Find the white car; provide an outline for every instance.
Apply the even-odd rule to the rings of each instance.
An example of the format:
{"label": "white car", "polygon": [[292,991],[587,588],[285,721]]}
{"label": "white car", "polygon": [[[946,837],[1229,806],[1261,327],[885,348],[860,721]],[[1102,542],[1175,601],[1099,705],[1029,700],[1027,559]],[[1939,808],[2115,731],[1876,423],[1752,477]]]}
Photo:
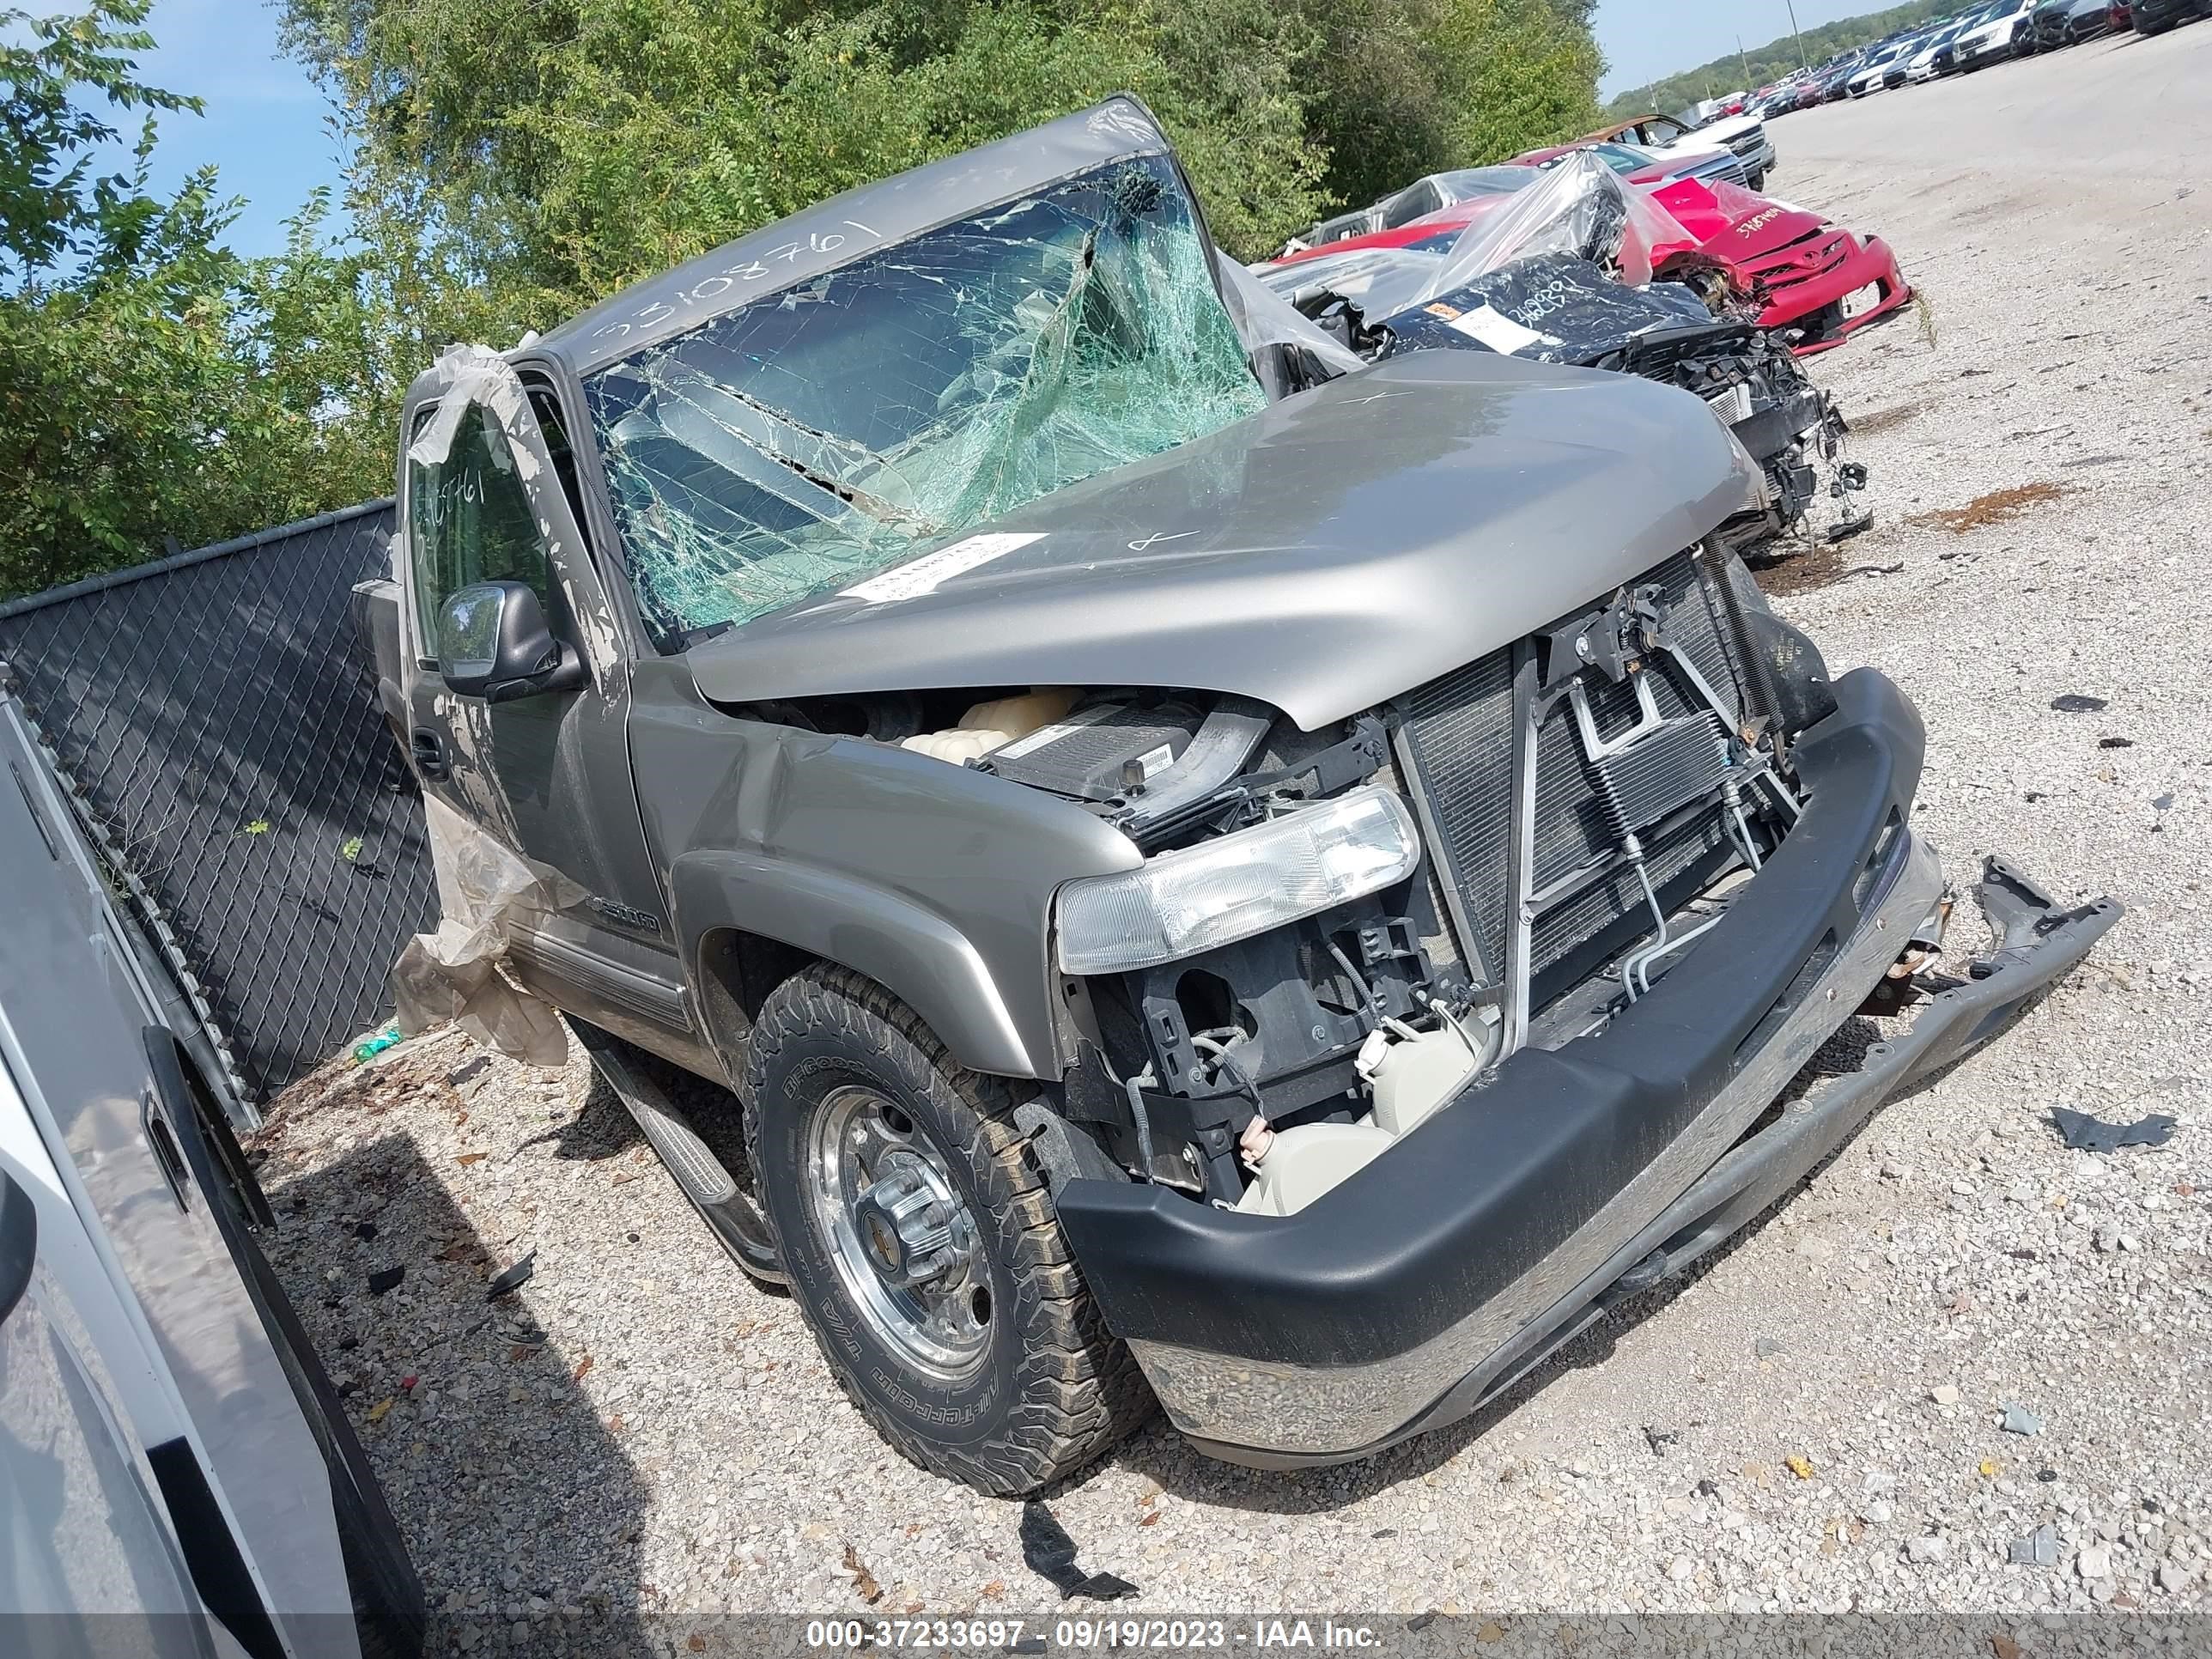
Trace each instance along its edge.
{"label": "white car", "polygon": [[[1717,146],[1654,147],[1615,140],[1589,147],[1617,173],[1638,176],[1647,186],[1655,188],[1687,178],[1708,184],[1719,181],[1753,189],[1747,169],[1732,149]],[[1654,166],[1666,169],[1662,177],[1652,181],[1644,171]]]}
{"label": "white car", "polygon": [[1936,58],[1938,53],[1957,38],[1964,26],[1963,22],[1944,29],[1924,40],[1907,62],[1904,77],[1908,84],[1917,84],[1933,80],[1937,74]]}
{"label": "white car", "polygon": [[1962,71],[1974,70],[2017,55],[2022,37],[2032,35],[2031,13],[2037,0],[1997,0],[1971,21],[1957,37],[1954,47],[1954,67]]}
{"label": "white car", "polygon": [[1897,43],[1875,50],[1846,81],[1846,90],[1850,97],[1856,100],[1881,89],[1887,70],[1903,49],[1903,43]]}
{"label": "white car", "polygon": [[422,1589],[361,1446],[254,1237],[274,1221],[230,1130],[190,1006],[147,936],[119,903],[12,699],[0,698],[0,872],[9,915],[0,932],[0,1650],[33,1655],[131,1654],[150,1659],[379,1659],[419,1653],[427,1620]]}
{"label": "white car", "polygon": [[1725,117],[1699,127],[1676,117],[1651,114],[1620,124],[1587,137],[1643,147],[1657,158],[1673,163],[1700,152],[1724,149],[1736,158],[1749,189],[1759,190],[1777,162],[1777,152],[1766,135],[1763,121],[1756,114]]}

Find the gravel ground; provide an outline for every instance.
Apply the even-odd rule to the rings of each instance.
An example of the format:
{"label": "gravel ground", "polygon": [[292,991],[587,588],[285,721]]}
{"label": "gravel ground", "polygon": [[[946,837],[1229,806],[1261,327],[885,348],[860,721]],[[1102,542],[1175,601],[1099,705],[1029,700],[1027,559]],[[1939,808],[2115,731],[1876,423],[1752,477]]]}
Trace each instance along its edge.
{"label": "gravel ground", "polygon": [[[2206,877],[2212,846],[2212,634],[2201,619],[2203,528],[2212,510],[2212,195],[2184,181],[2211,176],[2212,26],[2126,39],[1779,123],[1777,189],[1888,237],[1927,302],[1816,362],[1860,424],[1881,526],[1776,581],[1837,666],[1875,662],[1901,680],[1926,714],[1931,742],[1918,818],[1964,884],[1984,849],[2004,849],[2066,896],[2114,895],[2131,913],[2086,967],[1993,1050],[1885,1109],[1786,1206],[1686,1285],[1620,1310],[1491,1411],[1364,1465],[1283,1477],[1208,1463],[1157,1424],[1052,1500],[1091,1570],[1133,1580],[1142,1608],[1478,1611],[2204,1609],[2212,1600],[2212,1103]],[[264,1182],[287,1220],[277,1262],[349,1399],[455,1646],[595,1607],[656,1628],[728,1609],[1037,1613],[1052,1592],[1021,1564],[1018,1509],[926,1477],[886,1450],[842,1401],[788,1301],[752,1287],[726,1261],[581,1058],[541,1074],[441,1035],[301,1085],[265,1136]],[[2064,1150],[2045,1115],[2059,1104],[2124,1121],[2156,1110],[2180,1121],[2170,1144],[2101,1156]],[[486,1280],[527,1256],[535,1277],[491,1304]],[[404,1282],[373,1295],[369,1273],[398,1266]],[[2042,1528],[2042,1559],[2008,1559]]]}

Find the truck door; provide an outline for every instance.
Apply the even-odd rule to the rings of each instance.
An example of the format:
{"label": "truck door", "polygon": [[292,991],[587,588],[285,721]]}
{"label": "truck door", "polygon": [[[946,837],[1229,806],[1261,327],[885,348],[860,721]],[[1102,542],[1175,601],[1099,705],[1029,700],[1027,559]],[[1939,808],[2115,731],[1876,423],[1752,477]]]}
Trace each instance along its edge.
{"label": "truck door", "polygon": [[[527,860],[566,878],[583,896],[555,914],[534,915],[514,939],[514,967],[556,1005],[665,1053],[668,1036],[693,1029],[658,878],[647,853],[626,747],[630,661],[583,529],[566,412],[551,380],[477,354],[474,370],[410,404],[398,518],[408,647],[409,750],[426,792]],[[441,672],[436,629],[441,605],[458,589],[485,580],[517,580],[532,587],[563,648],[580,653],[588,675],[583,685],[494,703],[454,692]]]}

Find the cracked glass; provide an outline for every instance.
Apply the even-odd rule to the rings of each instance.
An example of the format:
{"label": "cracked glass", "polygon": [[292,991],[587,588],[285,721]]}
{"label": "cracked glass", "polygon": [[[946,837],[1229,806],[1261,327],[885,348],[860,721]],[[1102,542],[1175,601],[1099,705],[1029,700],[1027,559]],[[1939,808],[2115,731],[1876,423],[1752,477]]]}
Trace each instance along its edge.
{"label": "cracked glass", "polygon": [[1213,283],[1201,228],[1170,161],[1152,156],[1115,162],[879,251],[610,365],[586,381],[587,399],[641,608],[662,650],[676,650],[717,631],[898,564],[929,545],[1070,484],[1201,437],[1264,407],[1265,396]]}

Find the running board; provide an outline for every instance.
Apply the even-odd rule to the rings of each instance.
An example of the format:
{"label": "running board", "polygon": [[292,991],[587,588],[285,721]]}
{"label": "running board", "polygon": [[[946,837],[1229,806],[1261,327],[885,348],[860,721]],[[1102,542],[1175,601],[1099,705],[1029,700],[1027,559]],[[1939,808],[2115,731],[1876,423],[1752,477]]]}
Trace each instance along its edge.
{"label": "running board", "polygon": [[757,1204],[743,1192],[729,1170],[656,1084],[635,1062],[628,1045],[605,1031],[572,1017],[568,1023],[590,1054],[597,1069],[636,1121],[644,1136],[726,1251],[750,1275],[778,1284],[788,1284],[769,1226]]}

